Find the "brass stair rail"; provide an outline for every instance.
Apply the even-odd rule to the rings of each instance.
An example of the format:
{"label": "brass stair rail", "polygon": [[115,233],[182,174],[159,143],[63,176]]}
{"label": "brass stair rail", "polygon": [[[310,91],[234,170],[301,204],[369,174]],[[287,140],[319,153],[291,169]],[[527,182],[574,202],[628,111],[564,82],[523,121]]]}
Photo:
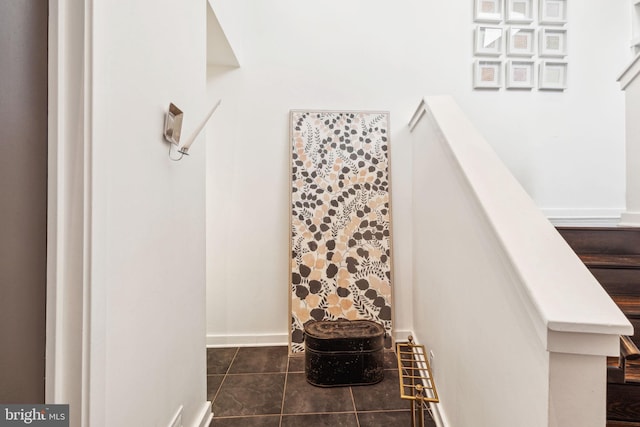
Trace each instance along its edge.
{"label": "brass stair rail", "polygon": [[[408,336],[408,342],[396,342],[396,352],[398,365],[400,388],[400,398],[411,401],[412,423],[412,427],[424,427],[424,414],[425,408],[430,415],[429,402],[438,403],[439,399],[424,345],[418,345],[413,342],[413,336]],[[416,425],[416,418],[418,422]]]}
{"label": "brass stair rail", "polygon": [[620,349],[621,357],[625,360],[636,360],[640,359],[640,351],[629,336],[620,335]]}

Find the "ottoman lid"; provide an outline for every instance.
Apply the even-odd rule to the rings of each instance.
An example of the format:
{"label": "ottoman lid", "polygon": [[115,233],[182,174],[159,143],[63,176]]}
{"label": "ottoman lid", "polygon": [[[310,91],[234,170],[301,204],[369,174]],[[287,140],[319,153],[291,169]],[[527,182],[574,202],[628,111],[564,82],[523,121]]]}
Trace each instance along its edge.
{"label": "ottoman lid", "polygon": [[385,330],[380,324],[369,320],[338,320],[334,321],[316,321],[307,323],[304,328],[305,332],[305,343],[308,348],[321,351],[341,351],[376,350],[383,347]]}

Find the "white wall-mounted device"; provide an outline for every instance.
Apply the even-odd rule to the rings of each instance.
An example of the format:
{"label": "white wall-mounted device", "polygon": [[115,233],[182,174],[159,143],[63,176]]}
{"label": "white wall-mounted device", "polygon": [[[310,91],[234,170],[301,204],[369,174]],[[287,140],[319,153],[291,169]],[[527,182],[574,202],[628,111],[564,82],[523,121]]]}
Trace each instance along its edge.
{"label": "white wall-mounted device", "polygon": [[206,125],[213,114],[221,103],[221,98],[209,111],[202,121],[182,145],[180,142],[181,131],[184,113],[174,104],[170,103],[168,112],[165,117],[164,132],[165,139],[173,145],[178,146],[178,151],[181,155],[179,159],[184,155],[187,154],[190,147]]}
{"label": "white wall-mounted device", "polygon": [[164,134],[165,139],[169,142],[175,145],[179,145],[180,138],[181,134],[182,123],[184,114],[176,105],[170,102],[169,109],[165,117]]}

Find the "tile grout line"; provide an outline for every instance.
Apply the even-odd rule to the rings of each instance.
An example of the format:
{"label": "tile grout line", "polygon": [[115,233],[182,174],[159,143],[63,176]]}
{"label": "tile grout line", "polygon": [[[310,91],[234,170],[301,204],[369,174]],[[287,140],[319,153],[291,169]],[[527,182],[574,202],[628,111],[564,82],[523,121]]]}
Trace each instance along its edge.
{"label": "tile grout line", "polygon": [[360,427],[359,418],[354,396],[353,393],[353,387],[349,387],[349,393],[350,393],[354,411],[356,422],[357,427]]}
{"label": "tile grout line", "polygon": [[282,427],[284,408],[286,393],[290,363],[290,358],[287,354],[287,363],[285,373],[283,392],[281,406],[279,425],[279,427]]}
{"label": "tile grout line", "polygon": [[[241,372],[237,373],[231,373],[224,375],[229,377],[240,376],[253,375],[257,374],[262,375],[281,375],[285,373],[286,372]],[[224,374],[220,374],[218,375],[222,375]]]}
{"label": "tile grout line", "polygon": [[231,368],[238,354],[240,347],[236,347],[236,352],[235,352],[233,357],[225,373],[225,379],[227,375],[228,375]]}
{"label": "tile grout line", "polygon": [[[288,413],[284,415],[291,416],[300,416],[321,415],[337,415],[352,414],[355,412],[353,411],[347,411],[323,412],[313,411],[315,412],[310,412]],[[265,415],[256,415],[256,417],[263,416]],[[234,418],[232,417],[220,417],[223,418]],[[379,412],[386,412],[384,411],[376,411]],[[400,411],[395,411],[398,412],[402,412]]]}
{"label": "tile grout line", "polygon": [[232,358],[227,369],[223,375],[223,378],[211,402],[211,406],[213,407],[213,404],[217,398],[222,389],[223,386],[227,378],[230,369],[239,351],[239,347],[237,347],[233,357]]}
{"label": "tile grout line", "polygon": [[211,401],[211,405],[213,409],[213,405],[219,394],[225,381],[226,377],[227,376],[223,376],[223,378],[214,395]]}

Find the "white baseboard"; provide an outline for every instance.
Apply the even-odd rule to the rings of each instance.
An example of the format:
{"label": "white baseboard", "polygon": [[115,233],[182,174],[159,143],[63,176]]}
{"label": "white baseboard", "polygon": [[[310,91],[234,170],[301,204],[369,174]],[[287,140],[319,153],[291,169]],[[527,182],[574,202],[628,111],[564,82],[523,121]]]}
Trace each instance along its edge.
{"label": "white baseboard", "polygon": [[412,330],[394,330],[393,333],[394,341],[406,341],[409,335],[410,336],[415,336]]}
{"label": "white baseboard", "polygon": [[249,335],[218,335],[208,334],[206,338],[206,344],[208,348],[225,347],[238,347],[261,346],[288,346],[288,342],[289,338],[287,334],[271,334]]}
{"label": "white baseboard", "polygon": [[433,417],[435,423],[437,427],[446,427],[450,425],[447,418],[445,413],[440,403],[430,403],[430,407]]}
{"label": "white baseboard", "polygon": [[615,227],[619,224],[622,212],[622,209],[559,209],[550,208],[546,209],[541,209],[543,213],[554,226],[598,227]]}
{"label": "white baseboard", "polygon": [[[244,335],[220,335],[208,334],[206,338],[206,346],[209,348],[230,347],[269,346],[288,346],[289,342],[289,338],[287,334],[274,334]],[[411,330],[393,330],[394,340],[406,341],[407,337],[413,334]]]}
{"label": "white baseboard", "polygon": [[209,427],[211,423],[213,418],[213,414],[211,409],[213,404],[208,400],[203,406],[192,427]]}
{"label": "white baseboard", "polygon": [[183,405],[181,405],[176,412],[170,423],[169,422],[169,427],[183,427],[182,419],[183,413],[183,409],[184,409]]}
{"label": "white baseboard", "polygon": [[[446,414],[441,404],[442,403],[433,403],[433,401],[430,405],[430,409],[435,423],[437,427],[446,427],[450,425],[446,416]],[[410,335],[414,337],[414,344],[420,344],[416,338],[415,332],[408,330],[404,331],[395,331],[396,339],[405,340]]]}
{"label": "white baseboard", "polygon": [[621,217],[619,224],[620,226],[631,227],[640,227],[640,213],[638,212],[624,212]]}

